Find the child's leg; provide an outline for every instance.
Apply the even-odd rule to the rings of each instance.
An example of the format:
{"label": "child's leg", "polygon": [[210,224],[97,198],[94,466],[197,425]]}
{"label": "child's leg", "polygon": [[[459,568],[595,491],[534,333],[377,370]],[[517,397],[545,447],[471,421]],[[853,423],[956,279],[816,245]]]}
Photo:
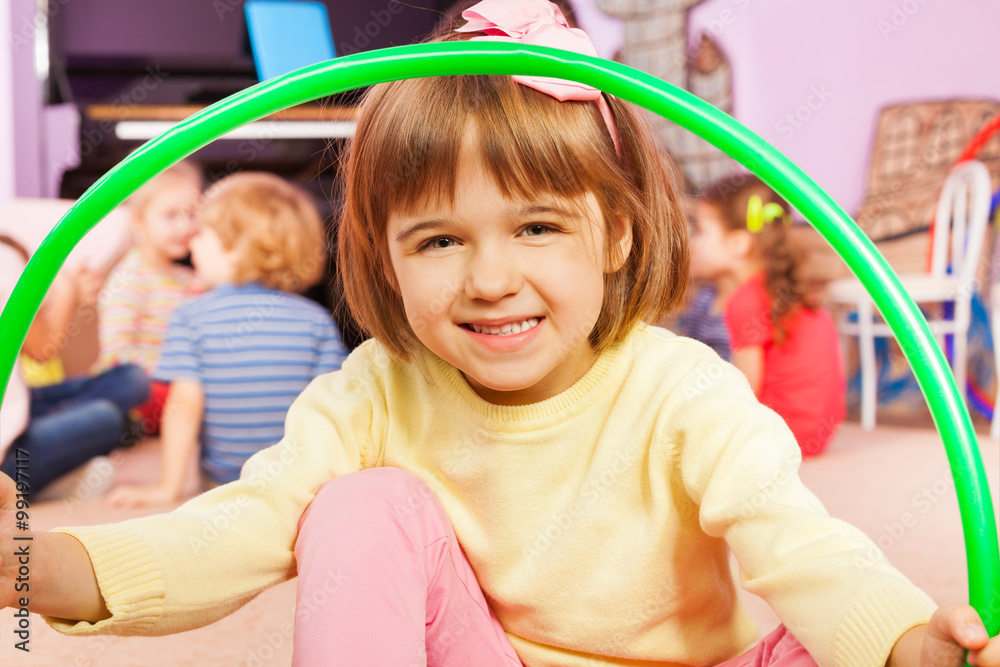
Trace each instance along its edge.
{"label": "child's leg", "polygon": [[98,376],[71,378],[59,384],[31,389],[31,416],[36,417],[95,400],[106,400],[116,405],[122,414],[127,414],[132,409],[146,401],[149,395],[149,382],[144,372],[139,366],[132,364],[125,364],[110,369]]}
{"label": "child's leg", "polygon": [[765,667],[771,665],[783,667],[815,667],[816,663],[806,650],[791,634],[783,625],[779,625],[776,629],[761,640],[757,645],[741,655],[718,665],[717,667]]}
{"label": "child's leg", "polygon": [[299,667],[318,665],[408,665],[506,667],[521,665],[501,626],[487,604],[473,572],[460,547],[446,513],[428,486],[418,477],[400,469],[378,468],[342,476],[324,485],[303,516],[296,545],[298,588],[293,664]]}

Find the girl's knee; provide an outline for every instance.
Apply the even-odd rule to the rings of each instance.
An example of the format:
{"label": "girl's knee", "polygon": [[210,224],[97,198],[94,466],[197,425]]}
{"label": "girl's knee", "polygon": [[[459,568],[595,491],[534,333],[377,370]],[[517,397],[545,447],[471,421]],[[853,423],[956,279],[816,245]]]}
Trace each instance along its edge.
{"label": "girl's knee", "polygon": [[349,540],[351,552],[365,554],[372,550],[397,549],[386,545],[424,541],[421,536],[428,528],[450,525],[444,511],[430,487],[414,474],[396,468],[377,468],[352,473],[333,479],[322,486],[300,519],[295,547],[296,558],[305,568],[317,557],[338,549],[343,540]]}
{"label": "girl's knee", "polygon": [[381,467],[354,472],[328,481],[319,490],[300,520],[299,527],[301,531],[310,522],[317,521],[328,524],[331,514],[348,514],[355,518],[362,514],[370,521],[376,520],[378,516],[397,516],[416,512],[428,505],[429,500],[437,501],[434,493],[421,478],[405,470],[389,467]]}
{"label": "girl's knee", "polygon": [[388,467],[381,467],[359,471],[330,480],[322,486],[313,502],[342,502],[345,495],[357,502],[376,504],[387,500],[394,502],[412,495],[424,498],[432,497],[433,493],[420,477],[403,469]]}

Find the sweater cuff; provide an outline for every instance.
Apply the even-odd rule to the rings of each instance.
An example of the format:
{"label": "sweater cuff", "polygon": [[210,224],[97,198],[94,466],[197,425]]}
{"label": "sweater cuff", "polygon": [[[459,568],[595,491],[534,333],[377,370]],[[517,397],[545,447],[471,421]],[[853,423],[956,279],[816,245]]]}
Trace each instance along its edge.
{"label": "sweater cuff", "polygon": [[151,549],[134,529],[119,524],[83,528],[59,529],[52,531],[70,535],[80,541],[90,556],[100,590],[111,617],[95,623],[48,617],[43,617],[47,623],[59,632],[70,635],[113,634],[142,635],[154,626],[163,613],[165,589],[158,563]]}
{"label": "sweater cuff", "polygon": [[840,666],[863,667],[881,667],[885,664],[893,647],[903,634],[914,627],[928,623],[937,606],[929,596],[915,587],[889,586],[869,596],[858,604],[848,615],[837,636],[835,647],[836,664]]}

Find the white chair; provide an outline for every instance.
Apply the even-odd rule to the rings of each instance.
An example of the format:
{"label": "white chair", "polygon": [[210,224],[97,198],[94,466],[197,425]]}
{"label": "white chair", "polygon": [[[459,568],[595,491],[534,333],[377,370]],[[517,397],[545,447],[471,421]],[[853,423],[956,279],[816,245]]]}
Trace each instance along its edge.
{"label": "white chair", "polygon": [[[980,161],[966,161],[957,165],[949,172],[937,202],[935,217],[931,267],[927,274],[900,275],[902,285],[917,304],[954,302],[954,314],[951,320],[927,316],[931,331],[942,345],[945,335],[952,334],[954,339],[953,372],[961,394],[965,395],[968,332],[971,316],[971,299],[975,289],[976,273],[987,229],[991,187],[989,171]],[[875,355],[875,337],[892,337],[892,331],[884,321],[876,319],[873,303],[858,279],[848,278],[830,283],[828,296],[833,303],[852,306],[857,314],[856,322],[850,321],[847,314],[842,315],[837,326],[843,336],[857,336],[859,361],[861,372],[861,425],[864,430],[874,429],[877,400],[877,371]]]}

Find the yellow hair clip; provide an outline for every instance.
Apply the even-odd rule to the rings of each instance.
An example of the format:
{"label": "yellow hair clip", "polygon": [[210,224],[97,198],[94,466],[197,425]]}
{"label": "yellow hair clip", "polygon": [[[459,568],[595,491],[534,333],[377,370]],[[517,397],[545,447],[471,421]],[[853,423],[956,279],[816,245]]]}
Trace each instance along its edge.
{"label": "yellow hair clip", "polygon": [[785,211],[779,204],[771,202],[764,205],[759,195],[753,195],[749,198],[747,212],[747,229],[752,233],[759,232],[765,224],[772,222],[775,218],[781,218],[785,216]]}

